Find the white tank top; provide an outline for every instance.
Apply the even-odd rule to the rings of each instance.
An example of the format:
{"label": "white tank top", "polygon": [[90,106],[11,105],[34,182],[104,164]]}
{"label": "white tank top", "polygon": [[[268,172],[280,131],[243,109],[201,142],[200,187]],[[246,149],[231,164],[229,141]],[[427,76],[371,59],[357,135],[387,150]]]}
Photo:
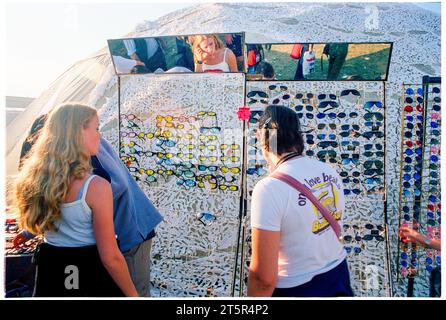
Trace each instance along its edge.
{"label": "white tank top", "polygon": [[60,219],[55,224],[57,231],[51,231],[47,232],[44,238],[44,241],[52,245],[62,247],[78,247],[92,245],[96,244],[96,240],[94,236],[92,214],[91,208],[87,204],[85,200],[89,184],[96,175],[91,175],[84,183],[76,200],[72,202],[62,204]]}
{"label": "white tank top", "polygon": [[211,65],[206,64],[204,63],[202,64],[202,68],[203,72],[230,72],[230,69],[228,64],[226,61],[226,57],[227,49],[229,48],[225,48],[224,53],[223,61],[217,64]]}

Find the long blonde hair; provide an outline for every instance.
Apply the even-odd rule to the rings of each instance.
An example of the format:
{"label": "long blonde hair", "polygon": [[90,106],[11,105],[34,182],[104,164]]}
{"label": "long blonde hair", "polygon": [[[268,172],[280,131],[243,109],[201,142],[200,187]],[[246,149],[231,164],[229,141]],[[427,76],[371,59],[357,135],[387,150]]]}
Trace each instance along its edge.
{"label": "long blonde hair", "polygon": [[218,36],[214,35],[197,35],[192,37],[193,44],[192,47],[192,51],[194,54],[194,63],[196,64],[199,59],[199,56],[197,56],[196,50],[202,41],[210,38],[214,40],[215,44],[216,50],[218,50],[225,47],[225,45],[221,39]]}
{"label": "long blonde hair", "polygon": [[92,170],[90,156],[83,146],[81,128],[85,128],[89,122],[97,113],[95,108],[75,103],[61,105],[51,112],[35,145],[31,148],[29,157],[27,157],[20,172],[14,181],[13,194],[13,209],[18,215],[18,220],[21,227],[35,234],[43,234],[50,230],[55,230],[55,222],[60,218],[60,210],[68,191],[71,178],[82,178]]}

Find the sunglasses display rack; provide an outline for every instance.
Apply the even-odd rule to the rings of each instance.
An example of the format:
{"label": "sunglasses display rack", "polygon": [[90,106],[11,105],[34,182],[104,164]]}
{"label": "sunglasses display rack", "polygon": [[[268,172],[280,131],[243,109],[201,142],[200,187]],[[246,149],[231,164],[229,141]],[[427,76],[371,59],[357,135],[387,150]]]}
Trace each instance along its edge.
{"label": "sunglasses display rack", "polygon": [[157,228],[157,236],[152,249],[152,296],[184,297],[189,296],[232,296],[240,226],[240,211],[242,192],[243,166],[243,122],[237,118],[237,109],[244,104],[244,74],[203,74],[199,75],[155,75],[121,76],[119,85],[120,101],[120,158],[139,185],[163,216],[164,220]]}
{"label": "sunglasses display rack", "polygon": [[[439,80],[433,83],[428,80],[433,78],[426,77],[428,81],[419,85],[403,84],[402,141],[400,192],[400,212],[399,225],[412,228],[433,239],[440,239],[441,219],[440,164],[440,136],[441,104]],[[407,296],[412,297],[416,291],[415,280],[421,284],[428,286],[430,273],[434,270],[435,266],[441,266],[440,252],[430,249],[422,249],[414,243],[405,243],[400,241],[397,254],[398,275],[396,280],[407,281]]]}
{"label": "sunglasses display rack", "polygon": [[[280,82],[253,82],[247,81],[246,100],[252,111],[248,126],[247,163],[247,215],[244,223],[246,238],[244,244],[244,255],[240,264],[244,266],[240,280],[241,293],[246,294],[247,277],[251,250],[250,225],[249,221],[252,190],[257,182],[269,173],[256,137],[259,119],[268,103],[288,106],[298,113],[305,145],[305,155],[330,164],[335,167],[343,181],[347,206],[344,215],[344,242],[347,253],[353,289],[357,296],[390,296],[390,269],[388,265],[388,254],[387,231],[385,215],[385,90],[383,82]],[[380,207],[383,213],[372,216]]]}

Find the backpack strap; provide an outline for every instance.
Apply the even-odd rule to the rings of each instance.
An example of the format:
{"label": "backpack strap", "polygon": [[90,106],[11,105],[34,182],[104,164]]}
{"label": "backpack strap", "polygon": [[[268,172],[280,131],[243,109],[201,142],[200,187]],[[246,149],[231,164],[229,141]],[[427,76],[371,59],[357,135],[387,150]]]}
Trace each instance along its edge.
{"label": "backpack strap", "polygon": [[339,224],[327,208],[323,206],[320,202],[308,188],[297,180],[289,175],[276,171],[269,176],[279,180],[286,183],[298,191],[302,193],[313,203],[323,216],[329,223],[338,238],[341,239],[341,228]]}

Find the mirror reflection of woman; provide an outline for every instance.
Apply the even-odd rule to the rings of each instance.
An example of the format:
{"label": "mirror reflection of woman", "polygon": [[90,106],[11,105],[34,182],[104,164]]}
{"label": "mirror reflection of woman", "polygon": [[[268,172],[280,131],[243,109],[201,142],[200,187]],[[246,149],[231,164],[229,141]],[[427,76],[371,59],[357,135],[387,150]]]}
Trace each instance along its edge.
{"label": "mirror reflection of woman", "polygon": [[194,56],[195,72],[238,72],[237,61],[234,53],[230,49],[225,47],[224,43],[215,35],[198,35],[193,38],[193,50]]}

